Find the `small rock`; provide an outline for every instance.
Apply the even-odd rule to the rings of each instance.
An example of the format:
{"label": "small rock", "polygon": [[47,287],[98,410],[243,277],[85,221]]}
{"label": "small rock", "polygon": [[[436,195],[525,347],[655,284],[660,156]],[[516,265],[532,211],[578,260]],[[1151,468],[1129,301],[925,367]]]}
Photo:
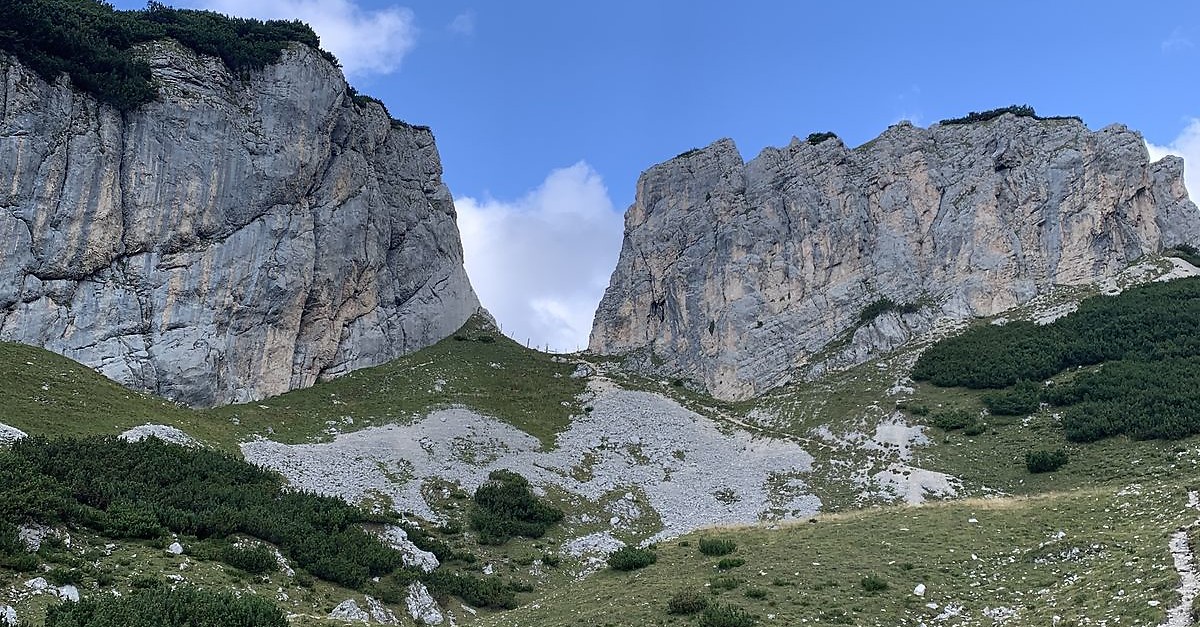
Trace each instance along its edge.
{"label": "small rock", "polygon": [[0,607],[0,617],[7,625],[15,626],[19,624],[16,609],[8,605],[4,605]]}
{"label": "small rock", "polygon": [[173,542],[166,548],[166,552],[170,554],[177,555],[181,555],[184,551],[184,547],[178,542]]}
{"label": "small rock", "polygon": [[406,601],[406,606],[411,617],[420,624],[427,625],[440,625],[445,621],[440,607],[423,584],[418,581],[409,586]]}
{"label": "small rock", "polygon": [[399,621],[393,612],[376,599],[367,595],[365,599],[371,618],[374,622],[384,625],[398,625]]}
{"label": "small rock", "polygon": [[419,548],[407,538],[407,534],[402,527],[395,525],[389,525],[384,528],[380,538],[391,547],[401,552],[404,566],[414,566],[427,573],[431,572],[439,566],[439,561],[435,555]]}
{"label": "small rock", "polygon": [[348,599],[338,604],[329,614],[328,618],[332,620],[338,620],[348,622],[369,622],[371,618],[370,614],[361,608],[354,599]]}
{"label": "small rock", "polygon": [[913,592],[914,596],[922,597],[925,595],[926,589],[926,585],[922,583],[916,586]]}
{"label": "small rock", "polygon": [[61,599],[65,601],[78,602],[80,599],[80,595],[76,586],[72,585],[65,585],[56,589],[56,595]]}
{"label": "small rock", "polygon": [[155,437],[165,442],[182,446],[193,447],[197,446],[197,442],[190,436],[181,430],[168,425],[154,424],[145,424],[128,430],[118,435],[119,439],[131,442],[138,442],[150,437]]}

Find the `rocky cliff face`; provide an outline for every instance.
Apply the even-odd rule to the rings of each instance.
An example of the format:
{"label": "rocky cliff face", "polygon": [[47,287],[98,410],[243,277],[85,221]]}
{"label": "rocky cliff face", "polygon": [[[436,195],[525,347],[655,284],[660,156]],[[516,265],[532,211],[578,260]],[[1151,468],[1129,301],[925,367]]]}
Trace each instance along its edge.
{"label": "rocky cliff face", "polygon": [[0,55],[0,338],[43,346],[94,367],[119,382],[199,406],[260,399],[417,350],[453,333],[479,306],[465,273],[451,195],[442,182],[439,157],[429,129],[392,122],[380,105],[355,104],[339,71],[311,49],[295,44],[278,63],[248,76],[233,76],[219,60],[200,57],[168,41],[146,47],[161,94],[159,100],[125,115],[70,88],[65,78],[51,85],[11,58]]}
{"label": "rocky cliff face", "polygon": [[[835,340],[864,336],[865,347],[837,348],[838,359],[860,362],[901,343],[939,318],[990,315],[1022,304],[1055,284],[1084,284],[1111,275],[1136,258],[1176,244],[1200,242],[1200,215],[1185,193],[1182,160],[1171,157],[1150,164],[1141,136],[1119,125],[1092,132],[1075,119],[1046,120],[1008,115],[984,123],[917,128],[903,122],[853,151],[834,138],[815,145],[796,140],[744,163],[732,141],[723,140],[650,169],[639,180],[636,201],[626,214],[625,239],[618,264],[595,318],[589,347],[600,354],[625,355],[633,365],[664,375],[691,378],[722,399],[743,399],[783,383],[799,369],[816,367]],[[878,318],[862,315],[874,303]]]}

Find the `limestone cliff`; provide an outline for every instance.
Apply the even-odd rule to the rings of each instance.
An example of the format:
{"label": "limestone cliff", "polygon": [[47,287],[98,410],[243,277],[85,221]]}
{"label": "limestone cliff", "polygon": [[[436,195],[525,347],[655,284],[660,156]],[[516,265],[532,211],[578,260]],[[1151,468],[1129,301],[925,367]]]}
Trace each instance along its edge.
{"label": "limestone cliff", "polygon": [[415,351],[453,333],[479,306],[465,273],[452,199],[442,180],[440,160],[430,130],[392,121],[380,105],[353,99],[339,70],[314,50],[294,43],[276,65],[234,76],[219,59],[202,57],[166,40],[144,47],[160,91],[159,99],[125,114],[71,88],[65,76],[51,85],[9,56],[0,58],[0,339],[43,346],[94,367],[116,381],[197,406],[256,400]]}
{"label": "limestone cliff", "polygon": [[784,148],[769,148],[746,164],[732,142],[725,139],[652,168],[639,179],[636,201],[626,213],[624,242],[618,264],[596,315],[589,347],[596,353],[626,356],[630,364],[659,374],[692,379],[720,398],[742,400],[786,381],[800,368],[812,368],[833,341],[858,328],[865,346],[838,349],[839,359],[860,362],[900,344],[937,318],[990,315],[1024,303],[1055,284],[1086,284],[1113,274],[1138,257],[1175,244],[1200,242],[1200,214],[1188,199],[1182,178],[1183,162],[1173,156],[1151,164],[1141,136],[1119,125],[1092,132],[1075,119],[1040,119],[1007,115],[986,122],[917,128],[904,122],[853,150],[834,139],[812,143],[794,140]]}

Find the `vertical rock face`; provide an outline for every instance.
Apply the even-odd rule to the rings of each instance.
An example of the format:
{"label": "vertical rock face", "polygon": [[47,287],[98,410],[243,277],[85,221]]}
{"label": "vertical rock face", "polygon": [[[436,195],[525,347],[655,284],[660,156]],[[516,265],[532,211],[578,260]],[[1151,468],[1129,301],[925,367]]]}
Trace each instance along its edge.
{"label": "vertical rock face", "polygon": [[441,180],[441,164],[430,130],[394,122],[378,104],[355,104],[338,69],[309,48],[294,44],[277,64],[246,76],[233,76],[219,60],[198,56],[169,41],[146,47],[162,96],[151,104],[124,114],[70,88],[65,77],[50,85],[9,56],[0,61],[0,339],[43,346],[94,367],[119,382],[197,406],[256,400],[420,349],[454,332],[479,306],[465,273],[451,195]]}
{"label": "vertical rock face", "polygon": [[[1151,164],[1141,136],[1119,125],[1092,132],[1075,119],[1039,119],[1007,115],[984,123],[917,128],[903,122],[853,151],[834,138],[814,145],[794,139],[786,148],[769,148],[747,164],[727,139],[653,167],[639,179],[636,201],[626,213],[625,237],[619,262],[595,318],[589,348],[599,354],[626,355],[633,364],[661,374],[691,378],[722,399],[743,399],[785,382],[796,369],[811,364],[838,338],[865,323],[884,351],[939,316],[990,315],[1024,303],[1055,284],[1086,284],[1116,272],[1138,257],[1176,244],[1200,242],[1200,215],[1185,193],[1182,161],[1172,156]],[[863,312],[887,310],[884,299],[904,308],[886,313],[885,325],[872,325]],[[860,362],[874,356],[868,351],[850,352]]]}

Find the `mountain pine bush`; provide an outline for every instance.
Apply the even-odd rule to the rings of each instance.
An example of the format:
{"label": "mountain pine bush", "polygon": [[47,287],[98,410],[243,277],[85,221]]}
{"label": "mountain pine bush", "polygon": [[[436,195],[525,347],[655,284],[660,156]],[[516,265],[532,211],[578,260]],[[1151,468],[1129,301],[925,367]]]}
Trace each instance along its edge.
{"label": "mountain pine bush", "polygon": [[699,549],[702,554],[709,556],[722,556],[727,555],[736,550],[737,546],[736,542],[728,538],[701,538],[699,541]]}
{"label": "mountain pine bush", "polygon": [[626,546],[619,549],[609,556],[607,563],[612,570],[623,571],[630,571],[638,569],[654,564],[657,560],[657,555],[652,549],[639,548],[630,546]]}
{"label": "mountain pine bush", "polygon": [[476,490],[474,497],[475,506],[469,516],[470,523],[479,534],[479,542],[486,544],[502,544],[517,536],[539,538],[544,535],[548,527],[560,521],[564,515],[561,510],[542,502],[532,493],[528,481],[520,475],[506,470],[496,470],[489,475],[489,479]]}

